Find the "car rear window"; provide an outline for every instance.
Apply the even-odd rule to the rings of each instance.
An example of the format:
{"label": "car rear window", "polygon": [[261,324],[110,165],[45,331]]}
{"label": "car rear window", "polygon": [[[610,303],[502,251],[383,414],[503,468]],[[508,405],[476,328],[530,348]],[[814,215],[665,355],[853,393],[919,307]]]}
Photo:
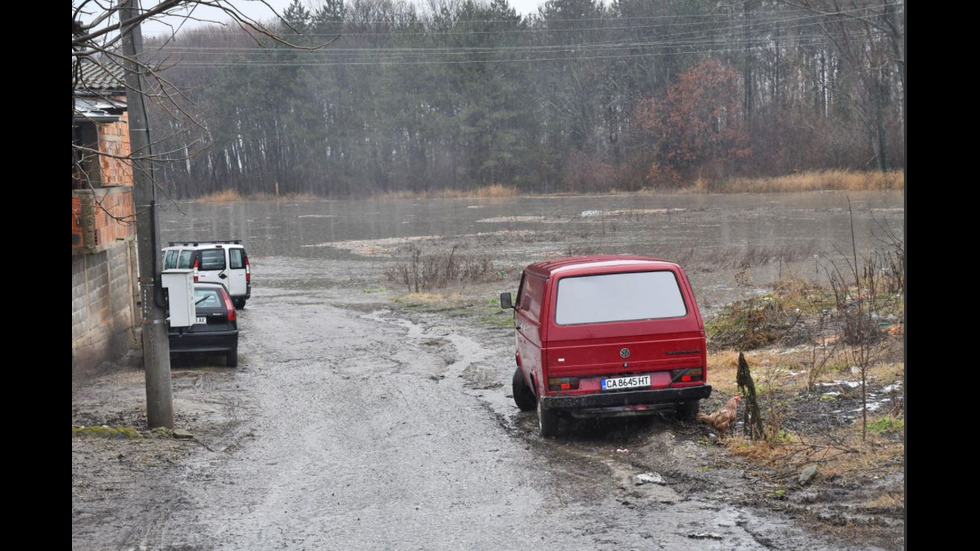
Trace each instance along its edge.
{"label": "car rear window", "polygon": [[244,268],[244,250],[239,248],[233,248],[229,250],[229,263],[231,269],[240,269]]}
{"label": "car rear window", "polygon": [[221,298],[218,292],[213,289],[195,289],[195,303],[197,308],[217,308],[222,306]]}
{"label": "car rear window", "polygon": [[223,249],[206,249],[200,251],[200,270],[221,270],[225,269],[225,258]]}
{"label": "car rear window", "polygon": [[555,316],[557,324],[562,325],[679,317],[686,315],[687,309],[676,278],[671,271],[644,272],[595,275],[563,278],[559,282]]}

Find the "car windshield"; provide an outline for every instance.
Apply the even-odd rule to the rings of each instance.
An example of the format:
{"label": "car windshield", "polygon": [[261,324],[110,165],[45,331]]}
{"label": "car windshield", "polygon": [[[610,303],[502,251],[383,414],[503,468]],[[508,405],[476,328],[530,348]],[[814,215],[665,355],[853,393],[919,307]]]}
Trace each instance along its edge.
{"label": "car windshield", "polygon": [[218,291],[214,289],[195,289],[195,303],[198,308],[217,308],[222,306],[221,298]]}
{"label": "car windshield", "polygon": [[647,272],[611,274],[562,278],[559,282],[555,316],[557,324],[562,325],[679,317],[686,315],[687,310],[676,278],[671,270]]}

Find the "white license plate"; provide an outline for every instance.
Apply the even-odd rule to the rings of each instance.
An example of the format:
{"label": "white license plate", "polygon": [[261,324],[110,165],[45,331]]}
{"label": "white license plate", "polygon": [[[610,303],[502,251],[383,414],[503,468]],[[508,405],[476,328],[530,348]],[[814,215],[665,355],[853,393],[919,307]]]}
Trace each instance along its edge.
{"label": "white license plate", "polygon": [[207,318],[205,317],[199,316],[197,317],[196,318],[196,324],[206,324],[207,322]]}
{"label": "white license plate", "polygon": [[602,382],[602,390],[614,390],[628,388],[649,387],[651,384],[651,376],[649,374],[645,375],[627,377],[603,379]]}

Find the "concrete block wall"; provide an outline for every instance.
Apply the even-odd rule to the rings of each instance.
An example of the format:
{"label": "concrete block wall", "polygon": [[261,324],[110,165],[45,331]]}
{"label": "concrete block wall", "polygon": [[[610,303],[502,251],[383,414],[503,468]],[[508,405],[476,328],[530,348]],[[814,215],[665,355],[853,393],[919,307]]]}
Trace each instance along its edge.
{"label": "concrete block wall", "polygon": [[137,259],[136,243],[134,239],[112,242],[97,253],[72,255],[72,380],[98,373],[105,361],[120,358],[130,350],[138,346],[138,333],[134,326],[138,323],[139,313],[136,307],[136,274],[132,271]]}

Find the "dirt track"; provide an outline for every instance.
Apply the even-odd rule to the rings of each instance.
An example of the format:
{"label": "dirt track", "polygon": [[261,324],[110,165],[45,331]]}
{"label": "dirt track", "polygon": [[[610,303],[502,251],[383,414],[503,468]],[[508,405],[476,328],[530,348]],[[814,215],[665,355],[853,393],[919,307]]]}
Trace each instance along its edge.
{"label": "dirt track", "polygon": [[[336,291],[312,295],[285,287],[261,287],[242,316],[241,368],[174,366],[177,425],[193,432],[195,440],[73,438],[73,548],[268,549],[272,548],[449,549],[570,548],[824,549],[853,548],[853,543],[821,539],[759,500],[759,481],[719,447],[703,445],[708,430],[659,418],[629,422],[584,423],[559,440],[541,440],[532,415],[519,413],[508,397],[512,362],[506,328],[478,327],[434,310],[393,309],[385,296]],[[142,379],[140,371],[128,370],[73,389],[73,424],[141,425]],[[662,476],[666,484],[637,484],[636,476],[651,471]]]}

